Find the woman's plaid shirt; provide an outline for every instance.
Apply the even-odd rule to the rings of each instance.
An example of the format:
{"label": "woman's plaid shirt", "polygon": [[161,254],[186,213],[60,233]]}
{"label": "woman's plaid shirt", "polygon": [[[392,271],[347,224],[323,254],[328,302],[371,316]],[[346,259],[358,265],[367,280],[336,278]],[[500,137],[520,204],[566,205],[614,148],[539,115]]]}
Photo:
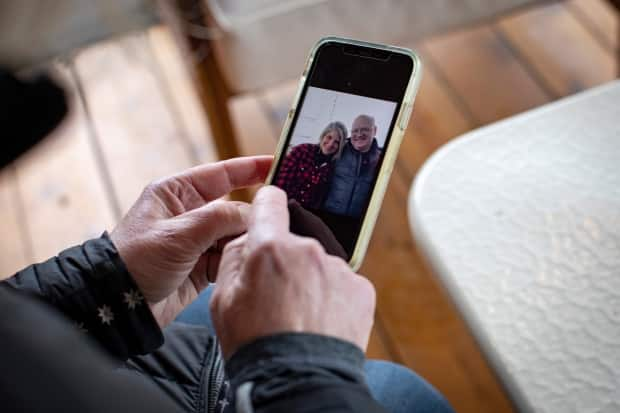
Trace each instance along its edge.
{"label": "woman's plaid shirt", "polygon": [[282,161],[275,183],[279,187],[283,189],[287,194],[289,199],[295,199],[303,206],[307,208],[316,209],[320,208],[327,191],[330,178],[333,170],[333,162],[325,161],[325,157],[321,156],[319,145],[315,144],[301,144],[292,148],[289,153]]}

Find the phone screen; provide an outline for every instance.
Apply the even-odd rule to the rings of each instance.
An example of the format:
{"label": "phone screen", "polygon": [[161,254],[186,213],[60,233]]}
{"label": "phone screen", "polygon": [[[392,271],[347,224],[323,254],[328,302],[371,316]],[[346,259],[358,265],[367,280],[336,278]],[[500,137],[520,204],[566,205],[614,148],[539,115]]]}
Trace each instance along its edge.
{"label": "phone screen", "polygon": [[291,231],[303,235],[309,235],[319,239],[328,252],[347,259],[351,259],[378,175],[413,68],[413,61],[407,54],[376,48],[333,42],[328,42],[321,46],[310,69],[285,145],[284,153],[280,158],[271,183],[287,192],[291,214]]}

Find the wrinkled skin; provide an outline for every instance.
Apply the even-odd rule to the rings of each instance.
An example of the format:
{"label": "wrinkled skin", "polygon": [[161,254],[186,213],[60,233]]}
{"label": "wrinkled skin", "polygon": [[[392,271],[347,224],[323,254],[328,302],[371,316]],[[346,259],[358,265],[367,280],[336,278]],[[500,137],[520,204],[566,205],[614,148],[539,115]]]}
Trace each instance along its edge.
{"label": "wrinkled skin", "polygon": [[238,158],[192,168],[179,174],[154,182],[146,187],[137,201],[110,235],[121,257],[144,296],[160,326],[168,325],[216,276],[222,249],[226,241],[246,231],[250,208],[248,204],[217,199],[236,189],[264,182],[273,157],[256,157]]}

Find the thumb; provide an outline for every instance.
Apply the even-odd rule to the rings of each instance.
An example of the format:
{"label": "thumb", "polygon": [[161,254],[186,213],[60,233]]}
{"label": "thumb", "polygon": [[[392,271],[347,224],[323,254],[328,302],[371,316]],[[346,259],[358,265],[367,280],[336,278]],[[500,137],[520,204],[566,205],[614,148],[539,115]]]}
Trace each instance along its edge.
{"label": "thumb", "polygon": [[250,205],[243,202],[216,200],[173,218],[179,225],[178,231],[180,235],[194,244],[202,253],[209,248],[219,239],[238,235],[246,231],[248,219],[250,212]]}

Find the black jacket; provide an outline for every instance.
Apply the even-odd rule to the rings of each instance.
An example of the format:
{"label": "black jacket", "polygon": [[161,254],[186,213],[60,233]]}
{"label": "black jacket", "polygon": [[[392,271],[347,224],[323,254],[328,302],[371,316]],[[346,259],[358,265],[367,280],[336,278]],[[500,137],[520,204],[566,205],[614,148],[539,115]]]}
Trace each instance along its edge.
{"label": "black jacket", "polygon": [[345,144],[341,156],[336,162],[329,189],[323,207],[330,213],[355,217],[361,216],[367,204],[382,153],[382,149],[378,145],[377,141],[374,137],[370,149],[364,153],[360,152],[354,148],[349,138]]}
{"label": "black jacket", "polygon": [[[0,349],[0,400],[2,411],[165,412],[179,411],[179,407],[167,396],[133,377],[119,374],[115,367],[122,361],[135,355],[150,353],[163,344],[163,335],[109,238],[105,234],[100,238],[67,250],[46,262],[30,266],[0,284],[0,335],[2,342]],[[336,339],[312,334],[282,334],[260,339],[241,348],[226,363],[226,371],[237,400],[238,411],[275,412],[378,412],[383,410],[371,397],[364,382],[362,370],[364,356],[356,346]]]}

